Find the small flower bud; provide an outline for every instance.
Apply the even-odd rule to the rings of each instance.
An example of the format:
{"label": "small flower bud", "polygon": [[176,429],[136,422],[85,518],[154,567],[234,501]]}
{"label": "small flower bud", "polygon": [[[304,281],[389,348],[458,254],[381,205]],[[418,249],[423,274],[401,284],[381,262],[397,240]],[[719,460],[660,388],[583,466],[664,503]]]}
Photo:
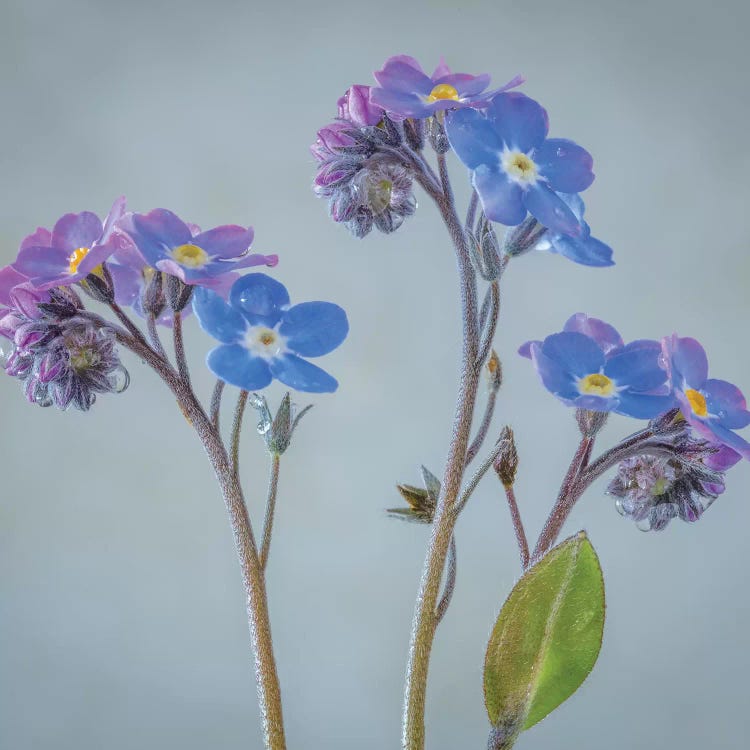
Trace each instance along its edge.
{"label": "small flower bud", "polygon": [[489,390],[492,392],[497,392],[502,385],[503,375],[501,361],[493,348],[485,366],[485,372],[487,379]]}
{"label": "small flower bud", "polygon": [[175,312],[181,312],[187,305],[191,299],[194,287],[186,284],[176,276],[166,275],[165,295],[170,308]]}
{"label": "small flower bud", "polygon": [[143,269],[144,283],[142,291],[142,308],[147,315],[157,318],[163,313],[167,303],[163,288],[163,274],[149,266]]}
{"label": "small flower bud", "polygon": [[408,118],[403,122],[404,133],[406,142],[411,149],[415,151],[421,151],[424,146],[424,121]]}
{"label": "small flower bud", "polygon": [[497,236],[491,223],[485,220],[481,224],[473,253],[476,266],[482,278],[488,281],[493,281],[499,278],[504,269],[504,265],[500,257],[499,250],[499,242]]}
{"label": "small flower bud", "polygon": [[276,414],[273,418],[264,396],[254,393],[249,395],[249,404],[258,412],[260,419],[257,429],[259,433],[264,439],[269,453],[277,456],[281,455],[288,449],[293,433],[302,417],[311,409],[312,405],[306,407],[295,416],[296,410],[295,404],[291,402],[290,395],[288,391],[282,399]]}
{"label": "small flower bud", "polygon": [[582,436],[587,437],[593,437],[597,434],[607,421],[609,414],[608,412],[600,412],[583,409],[576,409],[575,416]]}
{"label": "small flower bud", "polygon": [[428,138],[432,147],[437,154],[446,154],[450,149],[450,144],[444,128],[438,117],[432,116],[427,122],[427,132]]}
{"label": "small flower bud", "polygon": [[80,283],[81,288],[93,299],[104,304],[111,304],[115,300],[114,291],[114,283],[111,275],[104,262],[90,273]]}
{"label": "small flower bud", "polygon": [[534,248],[546,231],[546,227],[539,223],[533,216],[529,216],[519,225],[510,229],[506,234],[504,240],[504,254],[510,257],[517,257],[525,253]]}
{"label": "small flower bud", "polygon": [[649,427],[654,434],[667,435],[682,432],[688,430],[688,425],[679,408],[675,408],[652,419],[649,423]]}
{"label": "small flower bud", "polygon": [[493,466],[500,480],[506,488],[512,487],[515,481],[519,460],[512,429],[508,426],[505,426],[502,431],[498,442],[502,446]]}

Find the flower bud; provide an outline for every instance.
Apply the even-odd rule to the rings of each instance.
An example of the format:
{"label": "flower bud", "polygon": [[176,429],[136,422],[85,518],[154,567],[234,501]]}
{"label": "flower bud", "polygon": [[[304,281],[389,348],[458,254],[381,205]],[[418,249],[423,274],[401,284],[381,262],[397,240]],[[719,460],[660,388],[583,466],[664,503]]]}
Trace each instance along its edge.
{"label": "flower bud", "polygon": [[176,276],[166,275],[165,296],[170,308],[177,313],[182,312],[191,299],[194,288],[193,285],[188,285]]}
{"label": "flower bud", "polygon": [[289,392],[287,392],[282,399],[276,414],[273,418],[264,396],[256,393],[250,394],[249,403],[258,412],[260,419],[257,429],[259,433],[264,439],[269,453],[276,456],[282,455],[288,448],[295,430],[302,417],[311,409],[312,405],[306,407],[295,416],[296,406],[291,401]]}
{"label": "flower bud", "polygon": [[576,409],[575,415],[578,426],[583,437],[594,437],[601,429],[607,421],[609,414],[608,412],[600,412],[583,409]]}
{"label": "flower bud", "polygon": [[145,267],[143,270],[144,282],[141,300],[143,310],[146,315],[157,318],[163,313],[167,303],[163,288],[163,273],[150,267]]}
{"label": "flower bud", "polygon": [[450,144],[444,128],[438,117],[432,116],[427,122],[427,132],[428,138],[432,147],[437,154],[446,154],[450,149]]}
{"label": "flower bud", "polygon": [[502,385],[503,375],[501,362],[495,350],[492,350],[485,366],[485,372],[487,379],[489,390],[492,392],[497,392]]}
{"label": "flower bud", "polygon": [[421,151],[424,146],[425,130],[424,121],[408,118],[403,123],[404,134],[407,145],[414,151]]}
{"label": "flower bud", "polygon": [[408,508],[392,508],[386,510],[391,516],[418,523],[432,524],[441,488],[440,482],[426,467],[422,466],[421,471],[425,489],[406,484],[397,485],[397,489],[409,506]]}
{"label": "flower bud", "polygon": [[338,101],[338,117],[358,127],[375,126],[383,120],[384,112],[382,108],[370,103],[370,86],[364,85],[352,85]]}
{"label": "flower bud", "polygon": [[506,234],[504,240],[504,254],[510,257],[517,257],[533,249],[547,230],[534,217],[530,215],[519,225],[511,228]]}

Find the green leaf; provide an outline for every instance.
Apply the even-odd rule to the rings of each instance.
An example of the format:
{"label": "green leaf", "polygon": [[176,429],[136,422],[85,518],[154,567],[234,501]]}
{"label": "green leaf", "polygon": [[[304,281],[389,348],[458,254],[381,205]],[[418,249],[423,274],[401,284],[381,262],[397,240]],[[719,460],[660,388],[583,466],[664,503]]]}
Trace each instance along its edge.
{"label": "green leaf", "polygon": [[489,640],[485,663],[484,682],[485,701],[494,736],[492,747],[509,749],[519,733],[537,723],[574,693],[593,668],[601,647],[605,610],[603,577],[597,556],[584,531],[580,532],[553,549],[523,575],[504,604]]}

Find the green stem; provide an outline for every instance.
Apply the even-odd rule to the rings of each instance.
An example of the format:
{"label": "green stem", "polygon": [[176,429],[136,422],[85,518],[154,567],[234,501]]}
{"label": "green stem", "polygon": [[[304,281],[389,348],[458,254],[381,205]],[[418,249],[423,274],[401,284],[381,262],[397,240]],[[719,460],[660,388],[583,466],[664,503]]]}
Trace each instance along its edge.
{"label": "green stem", "polygon": [[272,456],[268,488],[268,492],[262,538],[260,557],[260,564],[264,572],[267,565],[270,549],[277,494],[280,464],[280,455],[275,453]]}

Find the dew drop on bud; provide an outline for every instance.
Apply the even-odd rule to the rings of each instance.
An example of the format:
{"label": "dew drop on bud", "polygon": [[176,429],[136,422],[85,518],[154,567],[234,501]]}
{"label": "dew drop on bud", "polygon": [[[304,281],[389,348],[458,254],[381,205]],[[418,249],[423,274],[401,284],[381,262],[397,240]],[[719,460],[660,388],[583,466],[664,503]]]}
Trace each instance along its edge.
{"label": "dew drop on bud", "polygon": [[264,435],[271,429],[272,423],[270,419],[264,419],[257,424],[257,430],[260,435]]}

